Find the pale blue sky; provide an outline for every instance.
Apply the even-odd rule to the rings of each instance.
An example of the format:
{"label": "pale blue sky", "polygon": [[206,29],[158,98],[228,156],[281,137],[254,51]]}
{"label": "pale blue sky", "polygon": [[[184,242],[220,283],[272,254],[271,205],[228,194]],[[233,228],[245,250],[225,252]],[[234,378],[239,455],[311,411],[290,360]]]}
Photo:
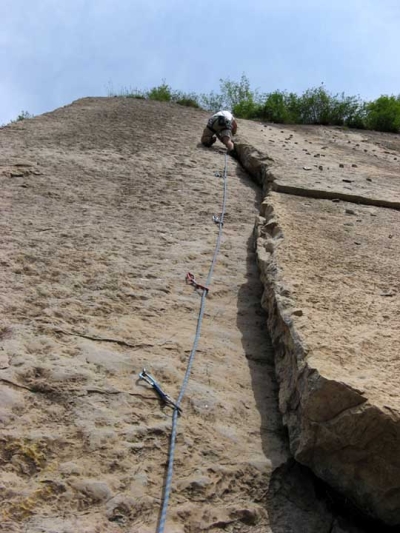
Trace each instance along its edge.
{"label": "pale blue sky", "polygon": [[400,94],[400,72],[398,55],[400,48],[400,0],[394,0],[229,0],[46,0],[0,0],[0,124],[14,118],[23,110],[36,114],[51,110],[84,96],[105,96],[110,82],[115,90],[125,87],[149,88],[160,83],[163,78],[175,89],[201,93],[219,89],[219,78],[239,79],[243,71],[250,80],[252,87],[266,92],[278,89],[299,92],[322,83],[330,90],[371,99],[383,94]]}

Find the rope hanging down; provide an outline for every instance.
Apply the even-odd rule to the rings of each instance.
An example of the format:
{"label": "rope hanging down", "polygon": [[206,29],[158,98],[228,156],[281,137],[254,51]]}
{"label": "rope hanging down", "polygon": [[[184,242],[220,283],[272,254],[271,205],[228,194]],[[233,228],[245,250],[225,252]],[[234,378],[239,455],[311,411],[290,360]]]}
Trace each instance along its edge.
{"label": "rope hanging down", "polygon": [[222,235],[227,196],[227,154],[225,154],[225,159],[223,175],[223,200],[221,214],[218,218],[219,231],[213,256],[205,286],[200,286],[203,290],[201,300],[195,336],[191,352],[189,357],[185,375],[178,398],[175,404],[172,419],[172,425],[169,448],[167,473],[163,496],[163,501],[157,531],[157,533],[164,533],[164,531],[171,489],[176,443],[177,429],[177,425],[180,409],[180,405],[184,396],[189,379],[201,332],[201,328],[205,309],[205,303],[220,247]]}

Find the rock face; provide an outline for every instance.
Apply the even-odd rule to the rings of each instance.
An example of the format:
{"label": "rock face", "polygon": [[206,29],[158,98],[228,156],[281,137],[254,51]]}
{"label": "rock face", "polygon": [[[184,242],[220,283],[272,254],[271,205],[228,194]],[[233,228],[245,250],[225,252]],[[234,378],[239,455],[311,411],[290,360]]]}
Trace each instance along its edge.
{"label": "rock face", "polygon": [[[212,217],[221,210],[224,148],[218,143],[208,150],[197,144],[209,114],[177,105],[120,98],[86,98],[56,111],[0,129],[0,253],[0,532],[11,533],[154,533],[159,513],[171,425],[171,411],[137,375],[145,367],[173,399],[179,394],[196,327],[201,295],[184,281],[188,270],[202,283],[206,279],[218,233]],[[276,187],[299,187],[279,179],[280,167],[287,177],[297,151],[286,153],[285,140],[269,160],[258,125],[241,121],[240,128],[250,140],[241,157],[266,190],[274,188],[258,217],[258,256],[265,285],[264,300],[277,352],[277,370],[281,388],[279,401],[297,458],[353,497],[356,481],[362,489],[362,503],[373,508],[369,487],[375,485],[393,517],[397,491],[387,494],[387,463],[395,464],[396,431],[382,426],[382,412],[389,428],[396,427],[395,355],[397,299],[396,228],[398,212],[319,200],[282,195]],[[261,303],[262,291],[253,244],[254,223],[264,196],[240,165],[228,159],[228,200],[221,248],[208,297],[200,342],[179,420],[174,473],[166,533],[230,532],[253,533],[359,533],[331,510],[309,470],[293,461],[279,408],[273,352]],[[328,268],[341,260],[341,234],[351,238],[352,273]],[[352,161],[361,173],[364,155],[349,161],[343,158],[343,179],[354,179]],[[387,396],[379,406],[375,398],[386,374]],[[305,161],[307,181],[324,172]],[[374,457],[383,477],[377,483],[369,466]],[[342,448],[349,433],[353,423],[356,445]],[[367,251],[373,241],[381,245],[373,262]],[[275,128],[267,131],[270,142],[283,135]],[[365,425],[354,424],[353,412],[365,416]],[[377,177],[371,174],[366,191],[375,190]],[[373,329],[378,316],[385,340]],[[350,469],[355,481],[341,485]],[[358,339],[362,344],[365,363],[358,356]],[[359,219],[370,221],[362,232]],[[344,223],[338,233],[335,223],[343,218]],[[386,355],[391,341],[393,361]],[[391,273],[382,283],[383,270]],[[392,376],[384,373],[391,363]],[[332,344],[335,327],[338,343]]]}
{"label": "rock face", "polygon": [[[0,531],[36,533],[154,533],[159,513],[171,425],[171,410],[160,403],[153,389],[137,379],[144,366],[172,398],[177,397],[193,341],[201,295],[184,281],[188,270],[201,282],[206,278],[214,250],[217,228],[212,219],[221,209],[223,181],[214,174],[223,170],[225,148],[221,145],[208,150],[197,145],[208,114],[179,106],[120,98],[87,98],[54,112],[0,129],[1,232],[0,306],[1,310],[0,348]],[[315,495],[310,488],[307,509],[293,495],[281,494],[278,512],[266,497],[274,470],[287,462],[290,456],[278,406],[271,347],[260,302],[262,292],[252,242],[254,220],[263,197],[236,161],[228,160],[228,200],[223,239],[206,307],[201,339],[179,421],[176,459],[167,528],[168,533],[211,531],[270,532],[301,520],[303,531],[328,533],[334,519],[323,503],[314,509]]]}
{"label": "rock face", "polygon": [[[280,387],[279,405],[289,432],[291,450],[298,461],[312,468],[314,472],[368,513],[392,525],[400,525],[400,395],[398,390],[400,325],[400,250],[398,201],[400,190],[398,155],[400,144],[399,136],[372,134],[361,135],[333,129],[329,140],[326,128],[268,128],[264,139],[244,124],[245,140],[237,147],[245,168],[270,191],[264,201],[256,225],[257,253],[264,289],[263,304],[268,314],[268,324],[275,350],[276,370]],[[331,170],[321,172],[315,164],[310,173],[303,170],[312,155],[308,151],[311,143],[314,152],[325,154]],[[355,154],[353,149],[360,141],[372,156]],[[265,162],[259,154],[268,154],[272,160]],[[284,151],[290,151],[290,160],[285,157]],[[350,193],[356,203],[348,203]]]}

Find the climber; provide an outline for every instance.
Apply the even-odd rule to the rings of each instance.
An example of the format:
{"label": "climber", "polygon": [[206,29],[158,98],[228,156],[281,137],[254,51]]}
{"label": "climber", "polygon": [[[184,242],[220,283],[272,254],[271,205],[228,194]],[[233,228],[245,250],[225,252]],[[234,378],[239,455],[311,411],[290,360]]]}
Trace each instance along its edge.
{"label": "climber", "polygon": [[231,112],[224,110],[225,111],[220,111],[213,115],[208,121],[207,125],[202,134],[201,143],[207,147],[211,147],[216,141],[217,137],[226,147],[230,155],[235,155],[235,147],[231,137],[237,133],[237,123]]}

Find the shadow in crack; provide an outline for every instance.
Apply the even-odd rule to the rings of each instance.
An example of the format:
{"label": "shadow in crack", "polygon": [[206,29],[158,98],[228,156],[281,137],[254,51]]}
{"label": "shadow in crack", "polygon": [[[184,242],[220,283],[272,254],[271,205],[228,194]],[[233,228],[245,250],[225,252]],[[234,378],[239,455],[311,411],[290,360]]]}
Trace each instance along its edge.
{"label": "shadow in crack", "polygon": [[[318,486],[315,482],[314,477],[308,469],[290,459],[288,462],[274,470],[270,480],[266,502],[270,523],[271,530],[275,533],[332,533],[335,522],[333,515],[329,511],[325,501],[318,492]],[[361,533],[355,529],[354,533]]]}
{"label": "shadow in crack", "polygon": [[[251,235],[247,242],[246,275],[246,282],[239,288],[237,303],[237,324],[242,336],[241,340],[250,371],[252,386],[257,408],[261,418],[261,425],[260,429],[263,452],[275,468],[285,462],[290,457],[287,434],[282,422],[278,404],[278,386],[276,381],[274,363],[274,355],[270,337],[267,330],[267,322],[266,313],[261,306],[263,289],[258,270],[253,236]],[[262,190],[251,181],[247,173],[238,165],[236,169],[236,176],[255,191],[255,204],[258,208],[263,199]]]}
{"label": "shadow in crack", "polygon": [[276,469],[272,474],[269,485],[266,504],[273,533],[326,533],[392,533],[399,531],[398,527],[390,527],[365,515],[353,505],[349,500],[337,493],[324,482],[318,479],[309,469],[290,459],[287,463]]}
{"label": "shadow in crack", "polygon": [[278,386],[275,375],[274,362],[274,354],[266,323],[266,314],[261,305],[263,288],[259,276],[254,247],[253,236],[249,237],[248,244],[246,281],[239,290],[237,304],[237,323],[242,335],[242,343],[248,363],[256,405],[261,418],[260,435],[264,454],[271,462],[273,470],[266,493],[265,504],[268,513],[270,529],[264,533],[363,533],[365,529],[359,529],[347,524],[342,527],[336,514],[331,512],[324,484],[316,478],[310,470],[294,461],[290,453],[287,433],[282,423],[278,402]]}
{"label": "shadow in crack", "polygon": [[[267,316],[261,305],[263,289],[258,270],[253,235],[247,241],[247,258],[246,281],[239,289],[237,304],[237,324],[242,336],[241,340],[248,363],[256,405],[260,416],[260,435],[264,454],[270,460],[273,469],[265,497],[265,505],[268,513],[270,529],[266,529],[265,533],[369,533],[398,531],[373,520],[355,509],[347,499],[339,495],[313,474],[311,470],[299,464],[291,457],[287,432],[283,425],[278,402],[278,386],[275,375],[273,347],[267,329]],[[246,179],[249,186],[254,186],[244,174],[238,169],[239,179]]]}
{"label": "shadow in crack", "polygon": [[255,194],[254,199],[254,205],[258,211],[262,202],[264,198],[264,195],[260,187],[246,171],[242,166],[240,162],[229,158],[228,161],[228,170],[234,166],[235,168],[234,172],[241,183],[245,184],[245,186],[249,187],[253,190]]}
{"label": "shadow in crack", "polygon": [[273,350],[266,323],[266,314],[260,305],[263,290],[259,275],[252,235],[248,240],[246,283],[241,286],[238,295],[237,323],[242,335],[242,343],[250,371],[253,392],[260,417],[260,435],[264,454],[271,462],[273,470],[270,481],[265,502],[269,517],[272,533],[330,533],[331,517],[324,505],[317,500],[311,475],[308,470],[295,463],[290,455],[288,437],[282,422],[278,404],[278,387],[275,376]]}

